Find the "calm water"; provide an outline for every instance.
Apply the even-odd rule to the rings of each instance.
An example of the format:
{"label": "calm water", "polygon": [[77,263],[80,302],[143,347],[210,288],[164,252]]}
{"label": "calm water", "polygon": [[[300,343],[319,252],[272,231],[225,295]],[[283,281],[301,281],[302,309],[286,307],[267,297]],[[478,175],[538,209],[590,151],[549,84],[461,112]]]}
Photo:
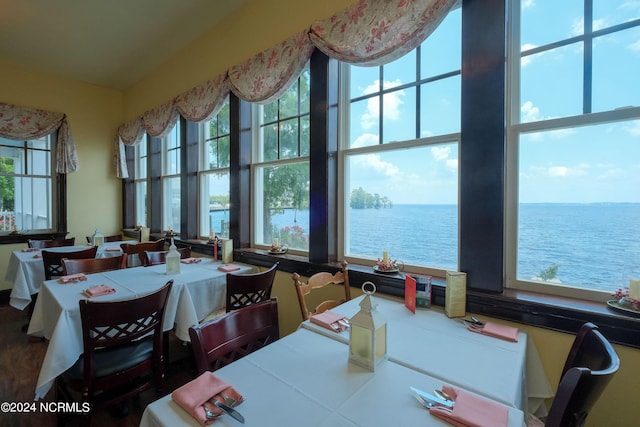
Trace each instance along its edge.
{"label": "calm water", "polygon": [[[628,278],[640,276],[640,204],[525,204],[521,206],[519,246],[519,277],[525,279],[538,276],[540,272],[554,264],[558,265],[557,277],[562,283],[579,285],[610,291],[628,285]],[[349,211],[351,225],[348,235],[347,250],[351,255],[375,258],[380,257],[383,250],[387,250],[392,258],[396,258],[408,264],[429,265],[445,269],[457,269],[457,228],[456,205],[395,205],[389,209],[353,209]],[[294,210],[287,210],[273,217],[273,222],[279,226],[294,225]],[[295,215],[296,224],[308,231],[308,211],[298,211]]]}

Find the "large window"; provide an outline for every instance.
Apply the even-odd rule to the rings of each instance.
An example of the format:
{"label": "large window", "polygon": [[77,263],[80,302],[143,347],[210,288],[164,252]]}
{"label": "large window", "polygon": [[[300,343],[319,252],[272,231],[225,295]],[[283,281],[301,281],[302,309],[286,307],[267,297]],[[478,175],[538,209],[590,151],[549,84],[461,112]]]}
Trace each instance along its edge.
{"label": "large window", "polygon": [[391,63],[378,67],[343,66],[342,131],[341,154],[344,183],[342,231],[343,254],[348,260],[371,265],[386,250],[392,259],[402,261],[407,271],[430,272],[435,273],[458,268],[458,154],[461,106],[460,74],[461,62],[461,9],[456,9],[449,14],[432,35],[415,50]]}
{"label": "large window", "polygon": [[17,141],[0,138],[0,232],[10,231],[52,231],[55,223],[53,216],[56,211],[55,203],[52,166],[52,152],[53,138],[51,135],[39,139],[26,141]]}
{"label": "large window", "polygon": [[640,278],[640,113],[640,86],[636,83],[640,65],[640,7],[624,1],[581,0],[573,1],[536,0],[513,2],[510,61],[512,81],[510,99],[508,146],[508,206],[513,207],[508,213],[507,286],[596,299],[607,299],[617,289],[628,285],[629,278]]}
{"label": "large window", "polygon": [[309,246],[309,125],[310,105],[309,101],[310,83],[310,74],[307,67],[292,87],[278,100],[263,106],[255,106],[255,117],[258,121],[254,127],[255,133],[253,172],[254,218],[254,244],[269,246],[275,242],[286,245],[292,250],[307,251]]}
{"label": "large window", "polygon": [[230,198],[229,187],[230,142],[229,101],[227,100],[217,115],[207,122],[199,123],[200,164],[199,195],[200,212],[199,219],[199,233],[201,237],[208,236],[212,233],[227,238],[229,237],[229,216]]}
{"label": "large window", "polygon": [[162,224],[163,230],[172,230],[176,232],[180,232],[181,222],[181,149],[181,121],[179,120],[169,134],[162,139],[162,193]]}

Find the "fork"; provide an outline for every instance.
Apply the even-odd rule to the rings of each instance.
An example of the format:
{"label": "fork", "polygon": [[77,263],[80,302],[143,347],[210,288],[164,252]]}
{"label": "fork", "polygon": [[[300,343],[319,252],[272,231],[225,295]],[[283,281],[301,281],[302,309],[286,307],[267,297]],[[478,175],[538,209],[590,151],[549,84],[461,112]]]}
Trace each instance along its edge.
{"label": "fork", "polygon": [[443,405],[435,404],[432,403],[427,401],[420,396],[421,395],[414,394],[415,398],[425,407],[429,409],[434,408],[442,409],[443,410],[447,412],[452,413],[453,412],[452,408],[447,407]]}

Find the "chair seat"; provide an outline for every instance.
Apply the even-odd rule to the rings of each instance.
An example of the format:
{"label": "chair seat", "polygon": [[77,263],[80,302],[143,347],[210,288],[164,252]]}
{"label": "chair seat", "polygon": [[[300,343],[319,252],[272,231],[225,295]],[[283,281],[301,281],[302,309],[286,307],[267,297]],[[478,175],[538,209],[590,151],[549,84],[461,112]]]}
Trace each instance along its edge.
{"label": "chair seat", "polygon": [[[96,351],[94,361],[96,368],[96,376],[99,377],[109,375],[136,365],[149,358],[153,350],[153,337],[150,336],[124,346]],[[77,380],[82,380],[84,364],[82,355],[76,362],[64,375]]]}

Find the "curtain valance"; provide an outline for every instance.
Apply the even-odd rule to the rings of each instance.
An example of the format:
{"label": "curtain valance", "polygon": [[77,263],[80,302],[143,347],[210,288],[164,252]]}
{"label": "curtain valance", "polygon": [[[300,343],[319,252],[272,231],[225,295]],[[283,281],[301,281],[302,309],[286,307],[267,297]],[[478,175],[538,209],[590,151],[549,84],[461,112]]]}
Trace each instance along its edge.
{"label": "curtain valance", "polygon": [[66,114],[17,106],[4,103],[0,103],[0,136],[11,140],[29,140],[44,137],[58,130],[57,148],[55,157],[56,165],[56,172],[65,174],[75,172],[79,167],[77,153],[71,132],[68,125]]}
{"label": "curtain valance", "polygon": [[174,126],[179,114],[191,121],[204,121],[217,114],[230,90],[239,98],[250,102],[266,104],[277,99],[285,93],[296,80],[316,47],[329,56],[352,64],[373,66],[385,64],[398,58],[420,45],[437,27],[451,9],[459,5],[460,0],[360,0],[355,4],[327,19],[313,23],[310,28],[288,39],[276,46],[260,53],[242,63],[232,67],[226,72],[178,96],[167,104],[144,113],[142,117],[120,127],[116,138],[115,163],[117,177],[128,178],[123,144],[136,145],[145,129],[151,136],[161,136]]}

